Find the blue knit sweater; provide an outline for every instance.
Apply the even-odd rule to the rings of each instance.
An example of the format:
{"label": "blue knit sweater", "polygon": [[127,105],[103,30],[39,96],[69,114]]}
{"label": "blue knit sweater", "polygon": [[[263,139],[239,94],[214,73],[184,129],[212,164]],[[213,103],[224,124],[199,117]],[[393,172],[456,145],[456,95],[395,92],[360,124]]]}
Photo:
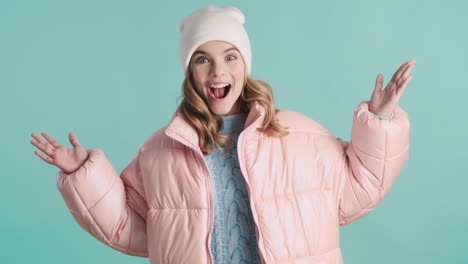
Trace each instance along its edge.
{"label": "blue knit sweater", "polygon": [[211,240],[211,250],[213,254],[215,264],[261,264],[259,255],[254,223],[245,181],[241,172],[238,159],[237,148],[237,142],[239,134],[243,130],[247,115],[245,112],[240,114],[223,117],[224,125],[221,134],[231,134],[231,148],[229,152],[224,154],[217,148],[212,154],[205,156],[208,166],[212,176],[214,200],[214,225]]}

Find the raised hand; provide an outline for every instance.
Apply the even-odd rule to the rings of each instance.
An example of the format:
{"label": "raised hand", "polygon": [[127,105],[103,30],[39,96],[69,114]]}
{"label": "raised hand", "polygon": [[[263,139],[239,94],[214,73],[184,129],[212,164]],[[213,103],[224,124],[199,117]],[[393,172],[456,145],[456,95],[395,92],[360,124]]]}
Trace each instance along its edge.
{"label": "raised hand", "polygon": [[412,60],[405,62],[395,73],[390,81],[387,85],[384,90],[382,90],[383,80],[383,75],[379,73],[376,80],[375,86],[369,105],[369,110],[373,113],[380,116],[390,116],[394,111],[408,83],[413,77],[409,75],[411,71],[415,66],[416,60],[412,59]]}
{"label": "raised hand", "polygon": [[67,174],[75,172],[88,158],[88,154],[86,150],[78,141],[75,135],[71,131],[68,136],[73,147],[74,148],[70,149],[60,144],[46,133],[42,133],[42,135],[46,140],[32,132],[31,136],[36,140],[31,140],[30,143],[35,146],[40,150],[46,154],[44,154],[39,151],[34,151],[34,153],[47,163],[54,165],[60,169]]}

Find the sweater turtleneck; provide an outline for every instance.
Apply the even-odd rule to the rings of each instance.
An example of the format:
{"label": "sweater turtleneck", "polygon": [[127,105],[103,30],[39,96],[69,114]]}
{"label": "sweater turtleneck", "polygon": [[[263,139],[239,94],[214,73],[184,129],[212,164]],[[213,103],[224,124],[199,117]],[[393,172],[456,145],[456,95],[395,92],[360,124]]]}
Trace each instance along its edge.
{"label": "sweater turtleneck", "polygon": [[246,263],[259,264],[261,263],[259,255],[255,227],[246,186],[245,180],[240,169],[237,151],[237,141],[240,134],[244,128],[248,113],[242,113],[223,117],[223,126],[219,133],[230,135],[231,150],[225,154],[217,148],[210,154],[205,156],[211,175],[213,184],[214,206],[214,224],[211,239],[211,250],[213,254],[214,263],[218,264],[225,263]]}

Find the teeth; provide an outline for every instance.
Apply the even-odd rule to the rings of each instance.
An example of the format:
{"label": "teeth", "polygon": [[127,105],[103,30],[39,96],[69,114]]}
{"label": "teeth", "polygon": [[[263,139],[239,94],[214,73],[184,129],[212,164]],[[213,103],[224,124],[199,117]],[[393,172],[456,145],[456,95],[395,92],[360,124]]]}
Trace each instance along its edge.
{"label": "teeth", "polygon": [[212,85],[211,88],[222,88],[227,86],[230,84],[220,84],[216,85]]}

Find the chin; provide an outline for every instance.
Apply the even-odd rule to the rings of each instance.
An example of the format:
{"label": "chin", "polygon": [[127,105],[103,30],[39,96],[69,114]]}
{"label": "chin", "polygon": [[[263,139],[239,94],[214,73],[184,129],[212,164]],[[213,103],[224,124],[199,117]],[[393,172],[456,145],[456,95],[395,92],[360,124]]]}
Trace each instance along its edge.
{"label": "chin", "polygon": [[220,116],[233,115],[234,113],[234,111],[231,111],[234,106],[235,105],[229,105],[231,106],[227,106],[221,107],[212,106],[212,111],[216,114]]}

